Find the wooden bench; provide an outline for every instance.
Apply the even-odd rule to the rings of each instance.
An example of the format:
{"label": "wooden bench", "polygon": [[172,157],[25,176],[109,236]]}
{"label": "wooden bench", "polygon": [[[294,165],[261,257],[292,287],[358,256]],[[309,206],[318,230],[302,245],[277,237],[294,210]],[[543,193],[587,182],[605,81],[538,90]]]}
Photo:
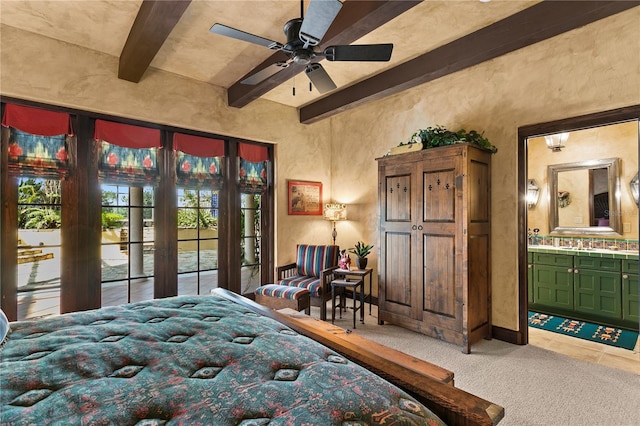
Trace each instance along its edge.
{"label": "wooden bench", "polygon": [[292,309],[298,312],[304,310],[308,316],[310,313],[310,291],[303,288],[273,284],[266,284],[255,289],[255,299],[257,303],[271,308],[276,310],[281,309]]}

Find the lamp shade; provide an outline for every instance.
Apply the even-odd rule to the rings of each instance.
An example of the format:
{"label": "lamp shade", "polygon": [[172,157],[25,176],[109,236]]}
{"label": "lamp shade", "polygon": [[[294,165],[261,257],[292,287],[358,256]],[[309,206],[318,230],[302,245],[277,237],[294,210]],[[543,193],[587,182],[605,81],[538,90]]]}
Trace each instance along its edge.
{"label": "lamp shade", "polygon": [[347,208],[346,204],[336,203],[327,203],[324,207],[324,216],[325,220],[336,221],[340,221],[347,220]]}
{"label": "lamp shade", "polygon": [[561,148],[564,148],[567,140],[569,136],[569,133],[559,133],[545,136],[545,140],[547,147],[553,151],[553,152],[557,152],[561,151]]}
{"label": "lamp shade", "polygon": [[526,199],[528,208],[530,209],[536,206],[539,198],[539,187],[536,183],[534,179],[529,179],[528,182]]}

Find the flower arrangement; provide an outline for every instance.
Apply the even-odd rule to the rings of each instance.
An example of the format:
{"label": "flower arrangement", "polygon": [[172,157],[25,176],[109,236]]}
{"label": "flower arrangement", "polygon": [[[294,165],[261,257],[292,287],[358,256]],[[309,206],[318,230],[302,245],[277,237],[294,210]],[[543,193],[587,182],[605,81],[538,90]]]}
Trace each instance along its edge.
{"label": "flower arrangement", "polygon": [[451,145],[458,143],[465,142],[473,144],[489,150],[496,154],[497,148],[489,142],[489,140],[475,130],[468,131],[461,129],[455,132],[448,130],[442,126],[435,126],[424,129],[420,129],[411,136],[410,141],[406,143],[402,142],[398,145],[401,146],[416,143],[423,143],[423,149],[427,149],[437,147]]}

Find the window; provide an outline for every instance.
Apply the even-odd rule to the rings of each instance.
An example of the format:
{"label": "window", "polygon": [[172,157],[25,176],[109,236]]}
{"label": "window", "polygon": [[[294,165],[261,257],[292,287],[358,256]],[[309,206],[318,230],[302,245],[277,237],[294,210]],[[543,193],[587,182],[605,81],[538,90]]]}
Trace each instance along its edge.
{"label": "window", "polygon": [[100,120],[96,120],[94,138],[100,147],[99,174],[102,184],[102,224],[104,229],[102,239],[102,306],[106,306],[152,299],[154,295],[154,227],[144,224],[153,224],[154,206],[154,185],[158,182],[159,170],[156,151],[160,146],[160,132],[153,129]]}
{"label": "window", "polygon": [[225,152],[225,144],[223,140],[174,132],[173,139],[176,161],[177,196],[178,253],[178,294],[209,294],[210,290],[218,286],[219,252],[218,200],[220,191],[223,187],[224,177],[222,165]]}
{"label": "window", "polygon": [[[17,230],[17,237],[8,238],[4,235],[3,253],[12,250],[15,255],[10,257],[12,264],[8,264],[3,255],[2,268],[12,268],[17,275],[8,275],[13,283],[2,278],[3,308],[6,299],[13,301],[9,314],[16,319],[36,318],[60,313],[61,258],[62,194],[62,182],[68,174],[69,166],[67,144],[72,133],[69,115],[37,108],[6,104],[1,125],[8,129],[3,132],[2,148],[8,152],[8,172],[3,170],[1,187],[16,189],[11,198],[13,202],[3,197],[3,204],[12,207],[16,203],[14,214],[8,214]],[[9,180],[13,181],[11,186],[6,184]],[[6,246],[15,242],[16,246]]]}
{"label": "window", "polygon": [[[11,320],[18,319],[18,298],[22,312],[20,319],[120,304],[180,294],[207,295],[214,287],[224,287],[236,292],[251,293],[259,284],[272,281],[273,201],[271,150],[267,145],[227,138],[221,139],[183,134],[175,139],[176,132],[153,125],[139,126],[95,119],[80,110],[72,117],[79,130],[71,137],[70,116],[53,114],[56,134],[52,136],[19,135],[28,131],[8,127],[3,118],[2,149],[16,160],[1,170],[2,200],[3,206],[0,232],[2,308]],[[17,265],[17,246],[43,251],[37,263]],[[18,234],[37,233],[23,225],[33,216],[32,224],[38,223],[40,237],[49,236],[47,240],[26,238],[28,244],[18,244]],[[25,112],[31,114],[28,108],[13,110],[11,123],[24,123]],[[40,126],[48,116],[38,111],[34,116],[38,131],[52,131],[48,126]],[[28,200],[27,191],[37,187],[38,201]],[[41,162],[45,150],[50,158]]]}

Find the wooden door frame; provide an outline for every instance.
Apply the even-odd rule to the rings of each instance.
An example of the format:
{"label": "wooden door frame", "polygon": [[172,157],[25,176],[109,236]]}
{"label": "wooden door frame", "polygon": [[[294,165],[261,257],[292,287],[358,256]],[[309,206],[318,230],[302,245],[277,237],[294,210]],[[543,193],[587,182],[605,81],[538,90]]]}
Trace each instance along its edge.
{"label": "wooden door frame", "polygon": [[638,137],[640,145],[640,104],[569,118],[523,126],[518,128],[517,160],[518,164],[517,178],[518,182],[518,203],[517,207],[518,225],[518,329],[515,333],[512,343],[521,344],[528,344],[528,289],[527,262],[527,206],[526,202],[527,182],[527,149],[528,139],[554,133],[574,131],[601,126],[633,121],[637,121],[639,125]]}

